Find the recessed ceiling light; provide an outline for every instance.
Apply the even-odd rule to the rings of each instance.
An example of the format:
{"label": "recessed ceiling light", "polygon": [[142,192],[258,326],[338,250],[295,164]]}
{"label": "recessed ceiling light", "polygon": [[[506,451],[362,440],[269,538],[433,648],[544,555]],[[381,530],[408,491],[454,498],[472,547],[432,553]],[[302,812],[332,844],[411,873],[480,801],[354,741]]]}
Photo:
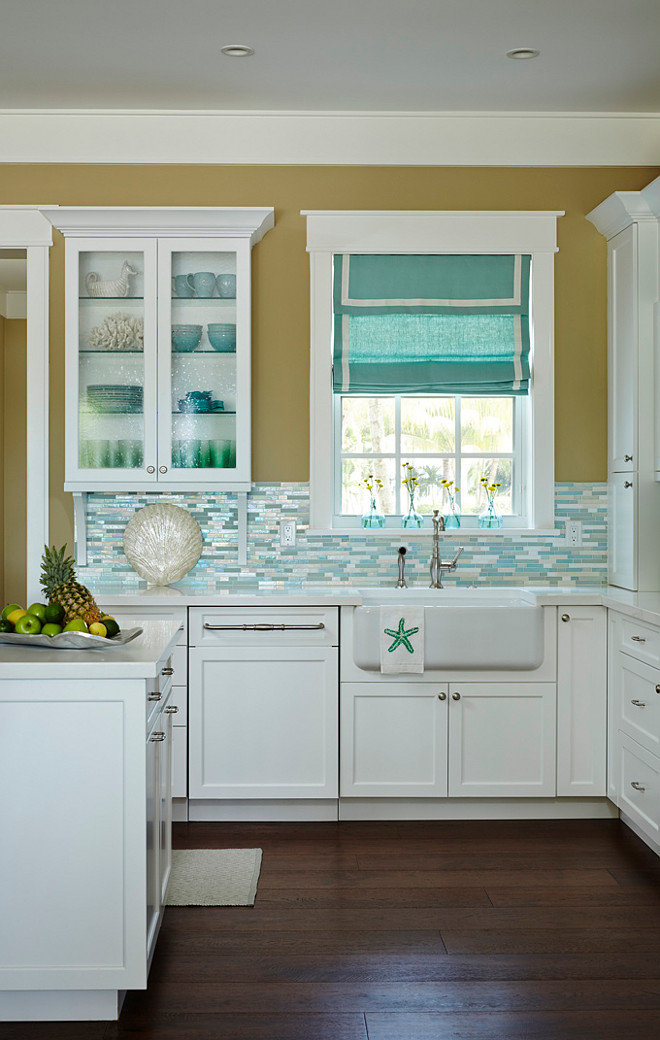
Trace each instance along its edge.
{"label": "recessed ceiling light", "polygon": [[234,57],[246,57],[254,54],[254,50],[251,46],[236,44],[223,46],[221,49],[221,53],[227,56]]}
{"label": "recessed ceiling light", "polygon": [[520,47],[509,50],[506,54],[507,57],[512,59],[523,60],[534,58],[539,56],[540,52],[538,49],[527,47]]}

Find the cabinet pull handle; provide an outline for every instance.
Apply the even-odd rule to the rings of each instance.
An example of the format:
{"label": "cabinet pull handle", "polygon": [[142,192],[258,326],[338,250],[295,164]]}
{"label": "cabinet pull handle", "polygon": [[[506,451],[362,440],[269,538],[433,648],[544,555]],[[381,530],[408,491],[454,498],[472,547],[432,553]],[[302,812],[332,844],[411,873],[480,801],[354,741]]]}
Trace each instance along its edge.
{"label": "cabinet pull handle", "polygon": [[165,466],[160,466],[159,468],[159,472],[163,474],[166,473],[168,468]]}
{"label": "cabinet pull handle", "polygon": [[630,488],[633,486],[633,482],[631,481],[625,481],[624,484],[624,488]]}
{"label": "cabinet pull handle", "polygon": [[660,694],[660,684],[656,684],[655,689],[656,693]]}
{"label": "cabinet pull handle", "polygon": [[168,706],[168,707],[164,709],[164,714],[174,714],[179,712],[179,707],[177,706]]}
{"label": "cabinet pull handle", "polygon": [[155,473],[155,467],[153,466],[147,466],[146,469],[147,473],[151,474]]}
{"label": "cabinet pull handle", "polygon": [[638,791],[643,792],[647,789],[639,783],[635,781],[631,782],[631,787]]}
{"label": "cabinet pull handle", "polygon": [[164,675],[173,675],[175,670],[171,667],[166,667],[161,670],[161,674]]}
{"label": "cabinet pull handle", "polygon": [[149,695],[148,698],[149,701],[158,701],[162,698],[162,694],[160,692],[156,692]]}
{"label": "cabinet pull handle", "polygon": [[438,699],[442,701],[446,700],[446,693],[442,692],[438,694]]}
{"label": "cabinet pull handle", "polygon": [[261,632],[280,631],[303,630],[321,630],[325,628],[323,621],[317,624],[301,625],[263,623],[257,624],[229,625],[213,625],[205,622],[203,626],[205,630],[216,631],[254,631]]}
{"label": "cabinet pull handle", "polygon": [[153,742],[160,742],[165,740],[166,735],[164,731],[158,731],[153,733],[150,739]]}
{"label": "cabinet pull handle", "polygon": [[624,461],[628,462],[633,460],[633,455],[629,455],[627,454],[625,455],[624,456]]}
{"label": "cabinet pull handle", "polygon": [[645,643],[647,638],[636,635],[632,635],[630,640],[640,643]]}
{"label": "cabinet pull handle", "polygon": [[452,699],[456,701],[460,700],[461,696],[459,692],[456,692],[452,694]]}
{"label": "cabinet pull handle", "polygon": [[640,700],[636,699],[632,699],[631,702],[633,705],[644,708],[646,706],[646,702],[641,702]]}
{"label": "cabinet pull handle", "polygon": [[562,622],[569,622],[570,620],[570,615],[565,613],[561,615],[561,618]]}

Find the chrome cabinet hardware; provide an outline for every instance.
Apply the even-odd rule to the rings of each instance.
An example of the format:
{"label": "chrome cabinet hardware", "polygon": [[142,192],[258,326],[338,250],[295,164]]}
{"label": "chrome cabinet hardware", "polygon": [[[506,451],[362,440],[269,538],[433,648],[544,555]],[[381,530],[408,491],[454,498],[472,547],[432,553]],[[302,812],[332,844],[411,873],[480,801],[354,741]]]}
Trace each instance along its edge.
{"label": "chrome cabinet hardware", "polygon": [[632,699],[631,702],[633,705],[644,708],[646,706],[646,702],[643,702],[637,699]]}
{"label": "chrome cabinet hardware", "polygon": [[173,675],[175,670],[171,667],[166,667],[161,670],[161,674],[164,675]]}
{"label": "chrome cabinet hardware", "polygon": [[633,460],[633,455],[629,455],[627,454],[625,455],[624,456],[624,461],[628,462]]}
{"label": "chrome cabinet hardware", "polygon": [[156,693],[149,694],[148,699],[150,701],[158,701],[162,698],[162,694],[159,692],[154,692]]}
{"label": "chrome cabinet hardware", "polygon": [[442,692],[438,694],[438,699],[442,701],[446,700],[446,693]]}
{"label": "chrome cabinet hardware", "polygon": [[165,473],[166,473],[168,468],[165,466],[160,466],[159,468],[159,472],[164,474]]}
{"label": "chrome cabinet hardware", "polygon": [[302,630],[321,630],[326,627],[323,622],[317,624],[303,625],[279,624],[266,623],[235,625],[213,625],[205,622],[203,626],[205,630],[216,631],[253,631],[260,632]]}
{"label": "chrome cabinet hardware", "polygon": [[624,484],[624,488],[629,488],[633,486],[633,482],[631,481],[625,481]]}
{"label": "chrome cabinet hardware", "polygon": [[630,640],[640,643],[645,643],[647,638],[636,635],[632,635]]}
{"label": "chrome cabinet hardware", "polygon": [[168,707],[164,709],[164,714],[175,714],[179,712],[179,710],[178,706],[168,706]]}
{"label": "chrome cabinet hardware", "polygon": [[646,788],[639,783],[635,781],[631,782],[631,787],[632,787],[636,790],[642,792],[646,790]]}
{"label": "chrome cabinet hardware", "polygon": [[655,689],[656,693],[660,694],[660,684],[656,684]]}
{"label": "chrome cabinet hardware", "polygon": [[461,696],[459,692],[456,692],[452,694],[452,699],[456,701],[460,700]]}
{"label": "chrome cabinet hardware", "polygon": [[561,617],[562,622],[569,622],[570,620],[570,615],[568,614],[562,614]]}
{"label": "chrome cabinet hardware", "polygon": [[153,466],[147,466],[147,468],[146,468],[148,473],[151,474],[155,473],[155,467]]}
{"label": "chrome cabinet hardware", "polygon": [[157,731],[152,734],[151,738],[150,738],[152,742],[160,742],[165,740],[166,735],[164,731]]}

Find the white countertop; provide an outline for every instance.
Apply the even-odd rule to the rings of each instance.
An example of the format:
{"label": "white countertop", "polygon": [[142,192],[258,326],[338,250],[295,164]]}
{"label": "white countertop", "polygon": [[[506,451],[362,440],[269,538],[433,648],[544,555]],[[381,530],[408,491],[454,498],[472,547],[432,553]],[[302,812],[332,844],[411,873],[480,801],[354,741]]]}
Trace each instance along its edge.
{"label": "white countertop", "polygon": [[98,650],[51,649],[47,647],[32,647],[20,644],[14,645],[0,644],[0,681],[37,678],[66,679],[79,679],[98,678],[101,666],[103,679],[140,679],[155,678],[159,673],[157,665],[161,657],[176,644],[180,628],[179,624],[172,621],[147,620],[139,622],[144,632],[127,644]]}

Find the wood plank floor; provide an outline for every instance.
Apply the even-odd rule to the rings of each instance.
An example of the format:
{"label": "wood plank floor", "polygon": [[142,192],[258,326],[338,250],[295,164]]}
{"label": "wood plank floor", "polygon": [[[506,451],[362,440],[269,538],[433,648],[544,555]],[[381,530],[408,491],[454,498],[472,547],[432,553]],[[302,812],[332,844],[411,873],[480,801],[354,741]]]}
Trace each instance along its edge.
{"label": "wood plank floor", "polygon": [[653,1040],[660,1037],[660,860],[619,821],[288,824],[175,824],[174,845],[178,848],[262,847],[263,863],[254,908],[167,908],[147,991],[128,995],[119,1023],[71,1024],[0,1024],[0,1040],[548,1040]]}

